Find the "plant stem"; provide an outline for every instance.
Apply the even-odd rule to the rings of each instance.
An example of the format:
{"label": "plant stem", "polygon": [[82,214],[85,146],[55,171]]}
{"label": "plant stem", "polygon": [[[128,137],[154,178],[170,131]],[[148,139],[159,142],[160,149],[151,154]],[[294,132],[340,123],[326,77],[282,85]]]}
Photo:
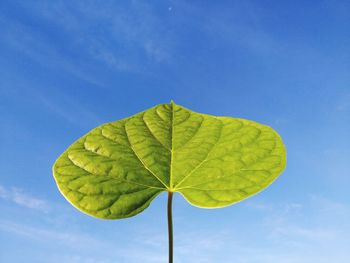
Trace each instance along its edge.
{"label": "plant stem", "polygon": [[168,229],[169,247],[169,263],[173,263],[173,230],[172,213],[172,202],[173,192],[168,191],[168,203],[167,207],[168,223]]}

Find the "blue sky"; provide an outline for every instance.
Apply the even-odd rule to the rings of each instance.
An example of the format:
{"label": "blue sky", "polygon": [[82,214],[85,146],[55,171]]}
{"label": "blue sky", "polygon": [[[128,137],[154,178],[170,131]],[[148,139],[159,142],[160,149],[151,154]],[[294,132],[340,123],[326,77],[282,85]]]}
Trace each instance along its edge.
{"label": "blue sky", "polygon": [[13,1],[1,0],[0,5],[0,168],[0,262],[71,263],[148,263],[167,262],[166,194],[159,195],[145,212],[126,220],[106,221],[94,219],[76,210],[61,196],[55,185],[51,172],[52,163],[68,145],[91,129],[103,123],[121,119],[160,103],[175,102],[198,112],[247,118],[273,126],[284,139],[288,152],[288,166],[283,175],[267,190],[239,204],[221,209],[208,210],[191,207],[179,194],[174,198],[175,263],[233,262],[238,263],[324,263],[329,262],[346,263],[350,261],[350,197],[349,192],[350,134],[350,2],[345,0],[297,1],[102,1]]}

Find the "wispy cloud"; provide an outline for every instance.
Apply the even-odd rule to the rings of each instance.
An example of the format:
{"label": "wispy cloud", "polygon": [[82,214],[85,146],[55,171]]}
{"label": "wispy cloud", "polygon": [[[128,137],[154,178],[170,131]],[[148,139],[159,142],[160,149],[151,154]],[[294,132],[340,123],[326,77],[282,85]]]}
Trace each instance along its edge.
{"label": "wispy cloud", "polygon": [[50,209],[50,206],[48,202],[42,199],[33,196],[28,193],[27,193],[22,189],[14,187],[6,188],[4,186],[0,185],[0,198],[7,201],[12,202],[20,206],[41,211],[46,212]]}
{"label": "wispy cloud", "polygon": [[[154,6],[143,1],[132,1],[126,4],[121,5],[120,3],[106,2],[97,9],[95,1],[87,1],[82,4],[77,4],[76,9],[81,11],[85,21],[92,23],[104,23],[105,29],[109,34],[110,39],[101,39],[98,34],[91,35],[84,27],[85,33],[82,40],[87,41],[91,44],[90,51],[97,50],[101,53],[105,53],[110,54],[105,61],[108,63],[112,61],[114,65],[117,60],[121,64],[129,64],[128,68],[136,61],[132,61],[134,52],[128,52],[128,56],[124,58],[123,53],[126,51],[141,51],[149,61],[160,63],[165,63],[169,62],[171,55],[171,48],[174,43],[170,40],[170,36],[159,16],[154,10]],[[113,55],[110,53],[107,51],[113,51]],[[124,12],[127,8],[128,12]],[[135,63],[133,66],[135,69]]]}
{"label": "wispy cloud", "polygon": [[51,263],[59,263],[63,262],[76,263],[112,263],[116,261],[114,260],[108,260],[99,258],[92,256],[84,256],[77,254],[71,253],[73,254],[55,254],[51,255],[50,262]]}
{"label": "wispy cloud", "polygon": [[[2,40],[6,41],[5,43],[13,49],[21,53],[47,69],[61,70],[85,82],[96,86],[103,87],[104,83],[89,72],[87,70],[78,60],[71,59],[61,52],[63,51],[49,40],[45,39],[42,33],[37,31],[29,26],[18,21],[6,19],[0,16],[0,24],[7,25],[1,29],[2,36]],[[50,63],[47,63],[49,59]]]}
{"label": "wispy cloud", "polygon": [[[150,63],[169,63],[172,55],[171,47],[174,43],[166,29],[161,22],[152,5],[139,1],[132,1],[124,4],[106,1],[97,5],[95,1],[88,1],[71,3],[66,1],[58,1],[53,4],[48,4],[44,2],[28,3],[23,2],[19,5],[30,11],[31,14],[52,29],[54,35],[49,37],[46,33],[23,23],[19,20],[6,20],[7,28],[2,30],[3,36],[7,43],[17,49],[46,66],[54,68],[58,67],[74,75],[95,85],[104,86],[103,81],[95,76],[102,66],[116,71],[137,72],[145,72],[144,63],[140,63],[141,59]],[[56,38],[64,41],[64,46],[60,43],[54,43]],[[70,56],[73,49],[76,56]]]}
{"label": "wispy cloud", "polygon": [[255,220],[243,223],[239,220],[232,220],[232,226],[226,226],[221,232],[217,232],[215,226],[200,233],[193,231],[178,236],[176,250],[178,262],[188,262],[188,258],[193,262],[225,262],[232,261],[240,263],[275,263],[279,262],[298,263],[320,262],[325,263],[332,259],[342,263],[346,263],[350,258],[350,254],[343,249],[348,245],[347,237],[350,233],[350,229],[347,222],[349,218],[349,205],[319,196],[311,195],[302,202],[280,202],[272,203],[248,201],[244,212],[255,211]]}
{"label": "wispy cloud", "polygon": [[93,112],[81,105],[78,100],[73,100],[67,96],[60,95],[60,99],[53,99],[52,96],[47,95],[42,92],[40,93],[33,90],[32,93],[36,93],[35,99],[38,100],[38,105],[42,106],[55,115],[63,119],[67,122],[75,126],[85,127],[90,125],[91,123],[100,125],[101,121],[97,115]]}
{"label": "wispy cloud", "polygon": [[350,93],[340,98],[336,106],[336,111],[341,112],[347,112],[350,108]]}
{"label": "wispy cloud", "polygon": [[[283,261],[289,263],[301,263],[318,262],[325,263],[332,258],[336,259],[338,263],[346,263],[350,256],[344,249],[347,243],[346,237],[350,232],[346,219],[349,218],[349,207],[345,204],[326,198],[314,195],[310,195],[307,201],[302,203],[294,202],[266,203],[262,202],[246,204],[246,209],[257,210],[260,216],[255,222],[241,225],[239,220],[232,222],[232,226],[214,226],[208,229],[196,228],[184,230],[179,226],[176,236],[175,249],[175,261],[181,263],[193,262],[198,263],[222,262],[234,260],[239,263],[275,263]],[[60,224],[54,227],[47,225],[27,225],[21,222],[13,222],[0,220],[0,230],[15,235],[38,242],[43,240],[56,246],[78,249],[82,252],[78,255],[69,249],[65,255],[54,255],[50,261],[55,263],[64,260],[71,262],[109,263],[114,261],[135,263],[139,262],[156,263],[167,262],[167,234],[157,227],[138,229],[126,235],[121,233],[114,239],[96,234],[92,235],[89,231],[83,233],[77,229],[73,231]],[[0,187],[0,198],[8,198],[10,190]],[[338,217],[337,224],[333,224],[329,219],[334,216]],[[60,209],[52,209],[52,216],[55,217],[54,211]],[[96,251],[105,251],[100,254]],[[258,239],[252,239],[252,235]]]}
{"label": "wispy cloud", "polygon": [[175,3],[181,11],[185,14],[183,23],[192,25],[196,25],[196,30],[199,30],[210,36],[210,38],[219,42],[235,46],[247,50],[256,54],[262,55],[280,52],[282,48],[282,44],[269,33],[262,25],[259,9],[251,1],[237,2],[231,4],[229,8],[219,8],[221,5],[213,5],[211,9],[206,8],[205,11],[209,13],[203,16],[203,6],[184,1],[177,2]]}
{"label": "wispy cloud", "polygon": [[61,230],[57,230],[47,229],[43,227],[31,226],[19,223],[15,223],[1,220],[0,223],[0,229],[3,231],[9,232],[13,234],[19,235],[30,239],[42,242],[46,242],[51,241],[59,242],[67,246],[71,246],[73,245],[77,247],[81,246],[84,247],[94,247],[99,246],[99,247],[107,245],[105,243],[94,238],[86,234],[66,232]]}
{"label": "wispy cloud", "polygon": [[[0,220],[0,232],[7,233],[29,241],[37,243],[43,248],[47,249],[51,257],[44,262],[57,263],[61,262],[80,263],[111,263],[116,261],[114,259],[119,253],[114,244],[105,240],[94,237],[86,233],[82,233],[78,231],[70,231],[63,228],[59,229],[55,229],[51,227],[40,226],[2,220]],[[57,248],[64,249],[65,253],[59,253],[55,254]]]}

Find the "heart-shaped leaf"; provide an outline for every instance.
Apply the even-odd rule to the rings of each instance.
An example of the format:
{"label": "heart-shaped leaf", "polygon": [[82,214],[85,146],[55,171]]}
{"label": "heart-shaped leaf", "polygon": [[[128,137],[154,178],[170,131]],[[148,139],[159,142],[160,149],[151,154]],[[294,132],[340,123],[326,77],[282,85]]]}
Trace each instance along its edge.
{"label": "heart-shaped leaf", "polygon": [[162,104],[122,120],[104,124],[92,130],[74,143],[58,158],[53,167],[54,177],[62,194],[76,207],[86,213],[99,218],[110,219],[124,218],[136,215],[145,209],[156,196],[163,191],[179,192],[193,205],[205,208],[218,208],[236,203],[262,190],[272,183],[284,169],[286,164],[286,152],[282,140],[272,128],[249,120],[227,117],[218,117],[194,112],[173,103]]}

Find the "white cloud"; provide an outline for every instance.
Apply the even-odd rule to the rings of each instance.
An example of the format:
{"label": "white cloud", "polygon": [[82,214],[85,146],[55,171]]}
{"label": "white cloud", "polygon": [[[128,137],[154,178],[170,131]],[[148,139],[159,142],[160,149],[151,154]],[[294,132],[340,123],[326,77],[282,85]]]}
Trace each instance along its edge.
{"label": "white cloud", "polygon": [[291,225],[288,224],[284,225],[280,225],[273,228],[273,232],[270,234],[276,239],[282,239],[290,241],[298,239],[303,241],[303,242],[311,240],[313,242],[322,240],[327,242],[331,242],[337,238],[337,231],[330,229],[326,229],[322,227],[304,227],[296,225]]}
{"label": "white cloud", "polygon": [[112,263],[116,261],[105,260],[90,256],[89,257],[78,255],[80,254],[67,254],[69,255],[63,254],[55,254],[50,257],[50,263],[59,263],[63,262],[76,263]]}
{"label": "white cloud", "polygon": [[38,210],[45,212],[47,212],[50,208],[50,207],[47,201],[43,200],[44,199],[37,198],[27,193],[22,189],[13,187],[9,188],[5,188],[4,186],[0,185],[0,198],[14,203],[23,207]]}
{"label": "white cloud", "polygon": [[[69,44],[76,49],[88,59],[92,59],[118,71],[139,72],[141,64],[139,62],[140,58],[147,58],[150,62],[161,63],[168,63],[171,56],[171,47],[174,41],[169,41],[169,35],[165,29],[158,16],[150,4],[140,1],[133,1],[122,4],[107,1],[97,5],[95,1],[89,1],[70,3],[60,1],[53,5],[42,2],[28,5],[23,3],[35,15],[40,17],[45,20],[48,24],[59,27],[65,36],[69,36]],[[62,61],[62,56],[58,56],[55,62],[59,61],[63,62],[66,68],[77,73],[73,66],[81,66],[85,67],[84,63],[77,63],[67,57]],[[60,51],[55,49],[53,43],[46,42],[45,44],[36,43],[31,39],[31,44],[45,46],[45,50],[49,49],[55,53]],[[88,79],[92,79],[86,74],[82,73]],[[36,52],[35,56],[41,55]],[[17,26],[23,28],[22,24]]]}
{"label": "white cloud", "polygon": [[[179,222],[175,236],[175,261],[179,263],[191,262],[196,263],[226,262],[249,263],[276,263],[280,262],[293,263],[305,263],[314,262],[325,263],[332,259],[339,263],[346,263],[350,259],[350,255],[345,248],[350,230],[345,219],[349,218],[349,206],[323,197],[312,195],[304,202],[300,203],[295,201],[274,203],[253,203],[241,208],[257,210],[259,214],[256,219],[247,223],[233,219],[232,224],[214,225],[210,228],[204,229],[200,227],[187,225],[186,229],[180,229],[184,222]],[[68,250],[66,254],[52,257],[50,262],[75,262],[108,263],[113,261],[134,263],[139,262],[156,263],[167,262],[167,232],[157,226],[149,228],[136,229],[127,236],[123,232],[122,239],[117,235],[115,241],[103,236],[82,233],[78,231],[70,231],[61,225],[57,227],[47,226],[32,226],[6,221],[0,221],[0,230],[5,231],[39,242],[43,240],[50,242],[54,246],[61,246],[74,249],[79,248],[82,253],[78,254]],[[0,197],[8,196],[8,191],[0,186]],[[337,221],[328,221],[333,217],[338,217]],[[94,255],[94,251],[103,251]],[[338,218],[343,217],[344,222]]]}
{"label": "white cloud", "polygon": [[25,225],[25,224],[9,222],[9,221],[0,220],[0,230],[25,237],[33,240],[46,242],[53,241],[61,243],[67,246],[88,247],[104,246],[104,243],[94,238],[84,234],[78,233],[64,232],[66,231],[48,229],[41,227]]}
{"label": "white cloud", "polygon": [[[51,226],[32,225],[21,223],[16,223],[4,220],[0,220],[0,232],[7,233],[21,238],[32,244],[35,243],[39,246],[41,251],[38,256],[45,257],[47,261],[35,260],[38,255],[33,254],[31,260],[38,262],[43,262],[58,263],[62,262],[77,263],[111,263],[115,262],[115,258],[118,258],[125,253],[117,247],[117,243],[111,242],[102,238],[97,238],[89,234],[68,230],[64,228],[54,228]],[[64,249],[65,253],[55,253],[63,249]],[[131,254],[132,254],[132,251],[127,251]]]}
{"label": "white cloud", "polygon": [[88,124],[95,123],[101,123],[101,121],[97,115],[93,112],[87,109],[80,104],[77,100],[73,100],[67,96],[60,95],[59,103],[57,103],[57,99],[53,99],[41,92],[41,93],[37,92],[33,90],[32,93],[37,95],[34,97],[39,101],[38,105],[41,105],[47,109],[54,114],[62,118],[66,121],[72,125],[88,128]]}
{"label": "white cloud", "polygon": [[[205,234],[189,235],[189,240],[184,243],[186,253],[181,253],[181,246],[178,252],[182,260],[191,258],[191,262],[229,262],[233,261],[239,263],[275,263],[279,262],[294,263],[302,263],[317,262],[321,263],[332,262],[345,263],[350,260],[350,254],[347,249],[350,230],[348,222],[350,218],[350,205],[327,198],[314,195],[309,195],[302,200],[287,202],[277,202],[273,203],[252,201],[247,201],[244,209],[246,213],[253,212],[254,219],[250,220],[246,223],[239,220],[233,220],[232,228],[226,228],[222,234],[216,234],[214,225],[212,231],[207,230]],[[209,242],[207,246],[198,240],[204,240]],[[201,255],[205,255],[207,259],[200,260]]]}
{"label": "white cloud", "polygon": [[338,102],[336,106],[336,111],[341,112],[347,112],[350,108],[350,94],[346,94],[346,95],[341,97]]}
{"label": "white cloud", "polygon": [[7,193],[6,189],[2,186],[0,184],[0,198],[5,199],[7,198]]}

